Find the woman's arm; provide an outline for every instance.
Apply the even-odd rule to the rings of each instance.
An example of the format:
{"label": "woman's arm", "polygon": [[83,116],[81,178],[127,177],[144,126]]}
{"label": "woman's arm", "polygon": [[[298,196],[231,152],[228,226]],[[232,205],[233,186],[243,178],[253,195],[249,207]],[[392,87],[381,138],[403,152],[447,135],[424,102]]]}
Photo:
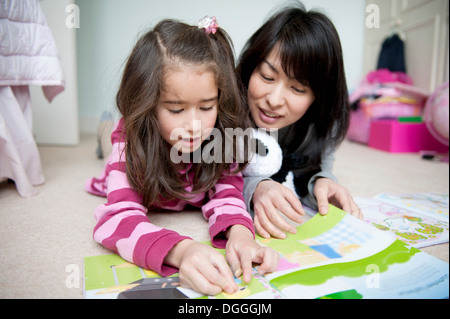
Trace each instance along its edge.
{"label": "woman's arm", "polygon": [[253,197],[253,196],[258,185],[261,181],[267,180],[271,180],[270,178],[262,176],[244,176],[244,183],[243,194],[247,210],[254,219],[253,201],[252,203]]}

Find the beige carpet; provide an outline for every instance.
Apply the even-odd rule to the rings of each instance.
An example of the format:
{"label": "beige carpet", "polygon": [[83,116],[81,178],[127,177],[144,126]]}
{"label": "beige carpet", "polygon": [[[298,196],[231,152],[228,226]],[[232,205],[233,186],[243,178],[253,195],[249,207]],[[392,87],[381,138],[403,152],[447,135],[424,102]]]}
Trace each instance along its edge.
{"label": "beige carpet", "polygon": [[[0,183],[0,298],[82,298],[83,284],[83,257],[110,253],[92,240],[92,231],[95,224],[93,210],[105,200],[86,193],[83,188],[86,179],[99,174],[104,163],[95,156],[96,136],[82,136],[80,145],[76,147],[39,147],[46,183],[38,187],[39,195],[29,198],[20,198],[13,184],[5,182]],[[449,165],[445,163],[423,161],[417,154],[394,155],[371,149],[361,145],[345,141],[338,151],[334,170],[341,183],[349,188],[353,195],[370,197],[382,192],[423,192],[432,191],[449,192]],[[199,212],[183,212],[179,213],[163,213],[150,215],[151,221],[160,226],[170,228],[201,241],[208,240],[207,225]],[[426,247],[425,251],[448,262],[449,258],[449,249],[448,244]]]}

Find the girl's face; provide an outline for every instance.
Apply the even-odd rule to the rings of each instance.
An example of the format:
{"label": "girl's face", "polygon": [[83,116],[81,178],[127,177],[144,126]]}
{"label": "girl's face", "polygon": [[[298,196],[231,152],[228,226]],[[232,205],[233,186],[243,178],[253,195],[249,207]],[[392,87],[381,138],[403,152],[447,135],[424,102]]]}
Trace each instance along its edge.
{"label": "girl's face", "polygon": [[214,127],[217,118],[218,110],[218,88],[215,77],[213,72],[197,66],[184,66],[170,69],[165,78],[164,88],[157,106],[157,118],[159,123],[162,136],[169,145],[184,153],[189,153],[193,152],[199,148],[204,140],[208,138]]}
{"label": "girl's face", "polygon": [[282,69],[280,56],[277,46],[270,53],[253,72],[250,78],[248,89],[248,102],[251,115],[257,126],[261,128],[272,129],[280,129],[292,124],[299,120],[306,112],[314,100],[314,95],[312,91],[309,87],[303,85],[296,80],[288,76]]}

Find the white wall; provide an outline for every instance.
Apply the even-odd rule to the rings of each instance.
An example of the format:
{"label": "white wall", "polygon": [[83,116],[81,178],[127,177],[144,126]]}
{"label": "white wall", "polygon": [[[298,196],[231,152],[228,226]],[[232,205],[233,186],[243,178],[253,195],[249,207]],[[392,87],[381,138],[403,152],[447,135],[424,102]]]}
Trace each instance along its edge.
{"label": "white wall", "polygon": [[76,52],[76,31],[66,27],[65,23],[66,15],[66,8],[74,2],[74,0],[41,0],[40,5],[45,16],[48,25],[51,30],[58,49],[62,65],[65,82],[65,88],[63,92],[57,95],[50,104],[44,97],[41,86],[30,86],[30,90],[32,102],[33,126],[33,134],[37,143],[41,145],[45,144],[52,145],[77,145],[79,141],[79,114],[77,83]]}
{"label": "white wall", "polygon": [[[76,2],[80,9],[80,27],[77,31],[77,47],[80,127],[82,132],[95,132],[100,114],[105,110],[115,111],[114,100],[124,63],[138,36],[164,18],[175,18],[191,24],[196,24],[198,20],[205,15],[215,15],[219,23],[232,37],[238,56],[246,41],[251,35],[271,14],[274,10],[285,4],[285,0],[176,0],[77,0]],[[354,87],[361,78],[363,54],[365,7],[364,0],[304,0],[307,9],[318,8],[329,16],[337,27],[343,45],[348,84],[350,88]]]}

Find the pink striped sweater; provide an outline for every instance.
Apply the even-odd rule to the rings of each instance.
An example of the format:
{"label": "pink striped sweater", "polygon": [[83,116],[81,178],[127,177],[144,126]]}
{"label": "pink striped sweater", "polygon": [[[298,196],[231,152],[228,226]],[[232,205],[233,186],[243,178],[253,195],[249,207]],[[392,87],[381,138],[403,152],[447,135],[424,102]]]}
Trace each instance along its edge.
{"label": "pink striped sweater", "polygon": [[[189,238],[170,230],[161,228],[151,223],[146,215],[148,211],[142,204],[142,198],[130,185],[126,175],[126,170],[124,150],[125,142],[123,131],[123,118],[117,125],[111,136],[112,146],[112,152],[100,177],[88,179],[85,187],[88,192],[95,195],[107,197],[107,202],[95,209],[96,224],[93,237],[96,241],[119,255],[126,260],[144,268],[153,270],[163,276],[168,276],[179,270],[163,263],[166,256],[173,246],[183,239]],[[252,219],[247,211],[242,193],[243,189],[243,179],[241,174],[231,175],[224,174],[217,184],[214,191],[195,195],[191,200],[174,200],[154,208],[160,210],[182,211],[187,205],[201,208],[203,216],[207,220],[212,243],[216,248],[224,248],[226,244],[224,233],[230,226],[237,224],[244,225],[254,234],[254,229]],[[191,181],[193,172],[188,171],[188,176]],[[186,171],[181,171],[182,176],[186,176]]]}

